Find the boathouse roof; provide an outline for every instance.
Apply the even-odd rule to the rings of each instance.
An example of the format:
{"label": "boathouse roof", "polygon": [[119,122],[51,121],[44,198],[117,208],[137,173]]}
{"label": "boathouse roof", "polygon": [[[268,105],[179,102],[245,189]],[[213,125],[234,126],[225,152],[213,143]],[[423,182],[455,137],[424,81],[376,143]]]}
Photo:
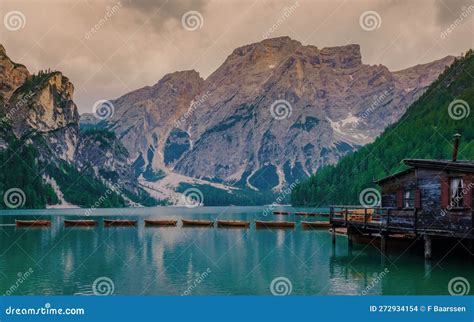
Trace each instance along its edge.
{"label": "boathouse roof", "polygon": [[466,172],[470,172],[474,173],[474,160],[459,160],[455,161],[449,160],[423,159],[406,159],[402,161],[407,165],[411,167],[409,168],[387,176],[375,181],[378,184],[385,181],[395,178],[410,172],[417,168],[437,169],[442,170],[451,171]]}
{"label": "boathouse roof", "polygon": [[413,159],[406,159],[402,161],[408,165],[417,168],[425,168],[447,170],[451,171],[468,172],[474,172],[474,160],[455,160],[457,161],[447,160]]}

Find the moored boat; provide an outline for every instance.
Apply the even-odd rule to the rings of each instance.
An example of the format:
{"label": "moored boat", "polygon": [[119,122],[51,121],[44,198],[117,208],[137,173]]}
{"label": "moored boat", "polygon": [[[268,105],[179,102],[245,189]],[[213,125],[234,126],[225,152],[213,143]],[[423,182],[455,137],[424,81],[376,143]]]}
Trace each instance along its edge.
{"label": "moored boat", "polygon": [[220,227],[242,227],[247,228],[250,226],[250,222],[249,221],[231,220],[233,221],[222,220],[218,220],[217,222],[217,226]]}
{"label": "moored boat", "polygon": [[289,215],[292,213],[285,211],[273,211],[273,214],[276,215]]}
{"label": "moored boat", "polygon": [[307,212],[295,212],[295,215],[300,216],[309,216],[309,213]]}
{"label": "moored boat", "polygon": [[65,227],[66,226],[95,226],[97,223],[97,221],[95,220],[64,220]]}
{"label": "moored boat", "polygon": [[301,224],[302,228],[318,229],[330,228],[331,226],[330,222],[326,221],[316,221],[312,222],[302,221]]}
{"label": "moored boat", "polygon": [[294,228],[295,226],[295,222],[283,221],[255,221],[256,225],[256,228]]}
{"label": "moored boat", "polygon": [[145,226],[176,226],[177,224],[177,220],[169,219],[156,220],[146,219],[145,221],[144,219]]}
{"label": "moored boat", "polygon": [[19,227],[24,227],[37,226],[42,227],[49,226],[51,225],[51,221],[47,220],[15,220],[16,226]]}
{"label": "moored boat", "polygon": [[182,225],[185,226],[197,226],[210,227],[214,225],[214,222],[209,220],[186,220],[182,219]]}
{"label": "moored boat", "polygon": [[134,226],[138,223],[137,222],[136,220],[105,220],[104,218],[104,225],[107,226]]}
{"label": "moored boat", "polygon": [[302,216],[317,216],[321,215],[319,213],[305,212],[296,212],[295,215]]}

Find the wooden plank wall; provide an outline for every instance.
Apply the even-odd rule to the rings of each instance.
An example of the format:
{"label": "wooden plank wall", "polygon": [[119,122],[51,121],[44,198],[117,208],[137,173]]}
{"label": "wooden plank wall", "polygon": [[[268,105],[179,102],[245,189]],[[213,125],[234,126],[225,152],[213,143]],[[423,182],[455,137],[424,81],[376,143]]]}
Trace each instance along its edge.
{"label": "wooden plank wall", "polygon": [[[387,181],[381,183],[382,193],[382,207],[389,207],[393,208],[397,206],[396,199],[396,195],[398,190],[420,189],[421,195],[421,209],[417,209],[417,228],[423,230],[445,230],[460,233],[466,233],[473,228],[473,214],[472,209],[453,209],[448,211],[441,209],[441,177],[453,174],[442,170],[422,169],[413,170]],[[392,209],[390,217],[391,227],[409,228],[415,226],[415,218],[413,209]],[[462,176],[467,174],[461,173],[455,173]]]}

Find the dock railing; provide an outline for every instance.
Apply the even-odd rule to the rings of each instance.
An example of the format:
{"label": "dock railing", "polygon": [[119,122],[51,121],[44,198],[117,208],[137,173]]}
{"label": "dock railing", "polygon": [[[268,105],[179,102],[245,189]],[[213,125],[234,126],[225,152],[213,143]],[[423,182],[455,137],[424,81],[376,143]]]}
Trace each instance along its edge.
{"label": "dock railing", "polygon": [[345,226],[349,224],[364,228],[378,228],[382,230],[394,229],[397,230],[409,230],[416,233],[418,225],[417,221],[418,221],[416,210],[406,209],[401,210],[393,207],[369,207],[349,205],[334,205],[330,207],[330,222],[333,224]]}
{"label": "dock railing", "polygon": [[369,226],[379,226],[383,224],[389,224],[390,220],[390,208],[374,207],[368,207],[357,205],[330,205],[330,222],[336,224],[342,224],[346,227],[348,223],[356,223],[363,226],[365,229]]}
{"label": "dock railing", "polygon": [[330,205],[329,221],[333,226],[346,227],[350,226],[365,230],[385,232],[417,234],[430,234],[446,236],[460,236],[464,238],[470,238],[474,239],[473,222],[473,212],[469,209],[457,209],[448,211],[443,215],[432,213],[427,213],[415,208],[377,207],[366,207],[358,205]]}

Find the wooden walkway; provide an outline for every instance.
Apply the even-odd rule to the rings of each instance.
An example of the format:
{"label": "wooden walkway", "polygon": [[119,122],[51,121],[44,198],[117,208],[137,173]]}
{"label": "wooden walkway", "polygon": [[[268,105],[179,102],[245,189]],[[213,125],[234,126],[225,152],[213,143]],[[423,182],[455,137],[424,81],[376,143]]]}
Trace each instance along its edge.
{"label": "wooden walkway", "polygon": [[471,245],[474,238],[474,230],[472,226],[460,224],[451,218],[451,216],[446,216],[439,220],[433,220],[433,215],[428,216],[419,213],[416,209],[408,210],[398,210],[391,208],[366,208],[358,206],[330,206],[330,222],[333,233],[333,243],[335,243],[335,237],[337,229],[344,226],[347,230],[349,245],[352,245],[352,240],[354,235],[380,235],[381,239],[381,247],[382,251],[386,251],[387,241],[390,236],[404,234],[419,237],[423,237],[425,244],[425,258],[431,258],[431,241],[435,238],[455,238],[459,240],[468,240]]}

